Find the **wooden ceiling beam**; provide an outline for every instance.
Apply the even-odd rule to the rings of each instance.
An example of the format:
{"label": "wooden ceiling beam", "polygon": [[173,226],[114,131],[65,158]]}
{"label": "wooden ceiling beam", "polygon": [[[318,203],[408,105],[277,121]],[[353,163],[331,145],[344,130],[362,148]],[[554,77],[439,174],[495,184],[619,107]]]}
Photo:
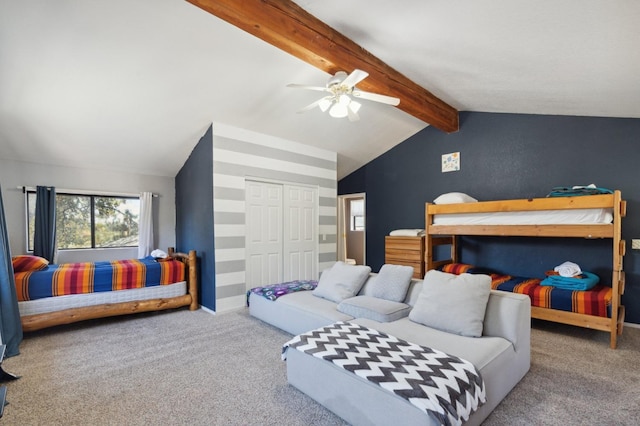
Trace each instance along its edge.
{"label": "wooden ceiling beam", "polygon": [[284,0],[186,0],[196,6],[332,75],[339,71],[351,72],[355,69],[360,69],[369,73],[368,77],[357,85],[359,89],[400,98],[399,109],[447,133],[459,130],[459,119],[457,110],[386,64],[351,40],[307,12],[292,1]]}

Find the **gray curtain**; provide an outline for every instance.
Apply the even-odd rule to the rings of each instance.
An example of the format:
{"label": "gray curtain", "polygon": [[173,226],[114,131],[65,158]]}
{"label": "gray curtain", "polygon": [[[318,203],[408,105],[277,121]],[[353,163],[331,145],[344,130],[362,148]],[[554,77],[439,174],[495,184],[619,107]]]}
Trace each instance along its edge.
{"label": "gray curtain", "polygon": [[18,307],[16,291],[9,242],[2,198],[2,192],[0,187],[0,330],[3,344],[7,345],[6,346],[5,356],[13,356],[19,354],[19,345],[23,338],[23,334]]}
{"label": "gray curtain", "polygon": [[56,239],[56,193],[54,187],[37,186],[36,191],[35,225],[34,236],[34,255],[42,257],[46,259],[51,263],[55,263]]}

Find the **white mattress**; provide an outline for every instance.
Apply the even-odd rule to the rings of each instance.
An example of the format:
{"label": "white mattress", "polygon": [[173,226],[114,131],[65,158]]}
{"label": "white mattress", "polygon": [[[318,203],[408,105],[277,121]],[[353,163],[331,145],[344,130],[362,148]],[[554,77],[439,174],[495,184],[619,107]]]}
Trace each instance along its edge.
{"label": "white mattress", "polygon": [[91,306],[108,303],[112,303],[127,302],[137,300],[146,300],[158,298],[166,298],[180,296],[186,294],[186,282],[184,281],[178,283],[135,289],[60,296],[38,299],[30,301],[22,301],[18,302],[20,315],[24,316],[58,311],[71,308]]}
{"label": "white mattress", "polygon": [[613,216],[612,209],[575,209],[573,210],[551,210],[506,212],[478,213],[440,214],[434,216],[434,225],[563,225],[586,224],[610,224],[613,220]]}

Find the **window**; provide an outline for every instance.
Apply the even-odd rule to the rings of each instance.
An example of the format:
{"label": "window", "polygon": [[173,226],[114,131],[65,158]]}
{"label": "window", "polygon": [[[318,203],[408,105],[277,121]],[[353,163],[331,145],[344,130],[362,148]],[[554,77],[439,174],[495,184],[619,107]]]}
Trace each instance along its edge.
{"label": "window", "polygon": [[[102,248],[119,247],[133,247],[138,246],[138,222],[140,206],[140,199],[136,197],[102,196],[86,194],[76,194],[56,193],[56,236],[57,248],[61,250],[68,249]],[[35,191],[27,191],[28,233],[28,250],[32,252],[34,245],[36,195]]]}
{"label": "window", "polygon": [[364,231],[365,229],[364,203],[364,199],[354,199],[350,201],[350,231]]}

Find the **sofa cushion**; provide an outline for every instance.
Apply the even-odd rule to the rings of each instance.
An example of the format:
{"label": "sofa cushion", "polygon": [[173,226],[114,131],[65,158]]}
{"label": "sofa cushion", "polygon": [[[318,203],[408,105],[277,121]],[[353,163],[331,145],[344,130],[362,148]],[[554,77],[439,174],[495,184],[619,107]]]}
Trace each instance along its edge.
{"label": "sofa cushion", "polygon": [[451,333],[428,327],[412,321],[407,317],[395,321],[382,324],[363,318],[354,318],[351,322],[403,339],[415,344],[440,350],[448,354],[457,356],[471,362],[480,370],[490,363],[502,352],[514,353],[513,345],[506,339],[499,337],[490,337],[474,338]]}
{"label": "sofa cushion", "polygon": [[384,264],[370,286],[371,288],[369,293],[371,296],[396,302],[400,302],[405,299],[410,282],[413,275],[413,267],[409,266],[401,265]]}
{"label": "sofa cushion", "polygon": [[365,318],[380,322],[387,322],[406,317],[412,308],[408,304],[378,298],[369,296],[356,296],[342,301],[336,308],[341,312],[357,318]]}
{"label": "sofa cushion", "polygon": [[471,337],[481,337],[483,329],[483,324],[487,303],[491,289],[491,279],[488,275],[466,274],[456,275],[433,270],[429,270],[425,276],[422,290],[414,307],[408,316],[411,320],[440,330]]}
{"label": "sofa cushion", "polygon": [[371,271],[370,266],[356,265],[349,265],[339,261],[334,264],[331,268],[323,272],[316,288],[313,292],[313,295],[339,303],[343,300],[354,296],[358,293]]}

